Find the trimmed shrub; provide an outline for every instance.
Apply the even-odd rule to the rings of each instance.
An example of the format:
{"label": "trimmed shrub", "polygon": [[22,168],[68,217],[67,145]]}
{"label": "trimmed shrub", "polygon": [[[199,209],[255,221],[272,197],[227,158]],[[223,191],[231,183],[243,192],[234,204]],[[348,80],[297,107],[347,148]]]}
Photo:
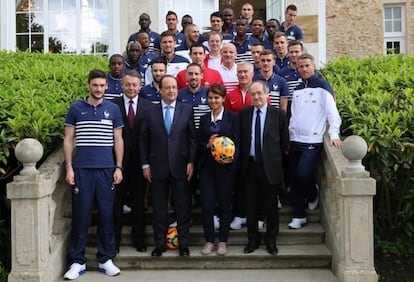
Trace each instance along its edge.
{"label": "trimmed shrub", "polygon": [[413,162],[414,150],[413,128],[414,124],[414,57],[407,57],[401,55],[359,59],[343,58],[337,61],[331,62],[325,66],[321,73],[331,84],[337,96],[337,103],[343,122],[343,135],[355,134],[364,138],[369,145],[368,152],[364,162],[371,175],[377,182],[377,193],[374,199],[375,227],[377,237],[377,246],[385,251],[409,255],[414,254],[414,247],[412,243],[414,239],[414,166]]}
{"label": "trimmed shrub", "polygon": [[6,174],[15,164],[10,164],[11,155],[17,142],[24,138],[29,137],[35,138],[41,142],[45,149],[45,155],[62,142],[64,131],[64,119],[70,104],[88,94],[86,87],[87,77],[89,70],[97,68],[107,71],[107,59],[103,57],[48,54],[0,51],[0,176]]}

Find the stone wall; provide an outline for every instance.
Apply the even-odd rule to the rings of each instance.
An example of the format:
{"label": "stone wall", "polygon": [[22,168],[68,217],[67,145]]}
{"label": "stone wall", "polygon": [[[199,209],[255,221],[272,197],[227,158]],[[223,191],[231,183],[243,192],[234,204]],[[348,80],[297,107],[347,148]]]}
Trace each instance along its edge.
{"label": "stone wall", "polygon": [[326,37],[327,61],[344,56],[350,56],[355,58],[359,58],[379,55],[383,55],[383,28],[382,1],[374,0],[356,0],[352,1],[340,0],[326,0],[326,12],[327,32]]}

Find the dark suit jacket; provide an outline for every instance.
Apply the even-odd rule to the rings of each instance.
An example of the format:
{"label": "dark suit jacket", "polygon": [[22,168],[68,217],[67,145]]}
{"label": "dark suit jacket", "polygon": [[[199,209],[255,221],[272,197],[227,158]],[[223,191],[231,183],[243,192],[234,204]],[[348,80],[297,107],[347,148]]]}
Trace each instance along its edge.
{"label": "dark suit jacket", "polygon": [[[234,141],[236,149],[233,163],[225,166],[228,168],[233,170],[237,167],[238,161],[238,157],[240,150],[240,122],[237,114],[229,111],[228,110],[224,110],[222,119],[220,123],[220,130],[218,133],[219,136],[224,136],[228,137]],[[199,128],[197,132],[198,144],[198,154],[197,165],[198,169],[202,169],[206,161],[210,158],[212,158],[210,149],[206,147],[210,137],[212,134],[210,133],[211,119],[211,114],[209,113],[201,117],[200,122]]]}
{"label": "dark suit jacket", "polygon": [[[280,184],[283,178],[282,157],[288,145],[288,129],[285,114],[282,110],[269,106],[268,106],[262,139],[263,141],[262,149],[263,159],[263,165],[266,177],[269,183],[273,185]],[[251,106],[240,110],[241,128],[241,152],[240,156],[241,162],[241,175],[243,176],[247,175],[247,170],[249,159],[249,155],[251,142],[252,124],[254,106]]]}
{"label": "dark suit jacket", "polygon": [[146,112],[142,128],[140,133],[139,146],[141,164],[149,164],[151,169],[151,174],[154,179],[166,179],[170,172],[175,179],[186,179],[187,163],[191,162],[195,163],[197,151],[197,147],[196,136],[193,118],[193,110],[191,106],[177,101],[170,133],[170,135],[167,134],[164,124],[162,104],[155,105],[154,110]]}
{"label": "dark suit jacket", "polygon": [[124,123],[123,133],[124,147],[124,154],[123,165],[125,166],[128,164],[133,165],[135,169],[139,169],[140,165],[138,145],[138,139],[140,130],[143,122],[144,116],[144,111],[150,110],[154,108],[154,104],[147,100],[142,98],[138,97],[137,107],[135,115],[134,124],[133,128],[129,128],[127,116],[123,97],[112,100],[113,103],[117,104],[121,111],[122,118]]}

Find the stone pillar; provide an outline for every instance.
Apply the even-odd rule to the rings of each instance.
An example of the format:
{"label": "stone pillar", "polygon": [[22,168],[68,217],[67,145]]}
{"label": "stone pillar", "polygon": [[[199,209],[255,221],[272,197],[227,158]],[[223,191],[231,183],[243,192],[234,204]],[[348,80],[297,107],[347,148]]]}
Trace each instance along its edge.
{"label": "stone pillar", "polygon": [[43,147],[37,140],[29,138],[23,140],[18,143],[15,150],[15,154],[18,160],[23,164],[23,168],[19,175],[15,176],[13,181],[7,185],[7,196],[11,203],[12,268],[8,278],[8,282],[19,281],[52,281],[49,269],[49,238],[50,234],[49,211],[49,199],[53,191],[53,186],[50,180],[41,175],[34,165],[41,159],[43,152]]}
{"label": "stone pillar", "polygon": [[348,159],[348,163],[342,172],[342,176],[338,178],[338,183],[340,203],[339,206],[341,218],[340,235],[340,252],[342,256],[338,271],[338,275],[341,281],[350,282],[354,282],[361,281],[366,282],[379,281],[374,266],[374,246],[373,242],[374,238],[373,225],[373,197],[376,193],[375,180],[369,177],[369,173],[365,169],[361,162],[367,152],[367,144],[360,136],[350,136],[344,140],[342,150],[343,155]]}

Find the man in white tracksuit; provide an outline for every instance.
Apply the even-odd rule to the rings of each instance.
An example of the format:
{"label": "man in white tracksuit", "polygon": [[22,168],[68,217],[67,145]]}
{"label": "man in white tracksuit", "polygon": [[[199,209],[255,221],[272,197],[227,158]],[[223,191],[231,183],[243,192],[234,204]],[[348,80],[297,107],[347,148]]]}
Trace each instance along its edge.
{"label": "man in white tracksuit", "polygon": [[319,189],[315,181],[314,174],[315,167],[323,146],[323,138],[326,128],[326,120],[329,124],[329,132],[331,144],[337,148],[341,148],[342,143],[339,137],[339,132],[341,121],[335,102],[333,90],[328,82],[315,73],[316,68],[313,57],[308,54],[303,54],[297,60],[297,66],[302,80],[296,88],[293,93],[289,131],[290,140],[289,149],[291,189],[290,196],[293,212],[292,220],[288,226],[292,229],[299,229],[307,225],[306,210],[306,202],[309,209],[313,210],[317,207],[319,198]]}

